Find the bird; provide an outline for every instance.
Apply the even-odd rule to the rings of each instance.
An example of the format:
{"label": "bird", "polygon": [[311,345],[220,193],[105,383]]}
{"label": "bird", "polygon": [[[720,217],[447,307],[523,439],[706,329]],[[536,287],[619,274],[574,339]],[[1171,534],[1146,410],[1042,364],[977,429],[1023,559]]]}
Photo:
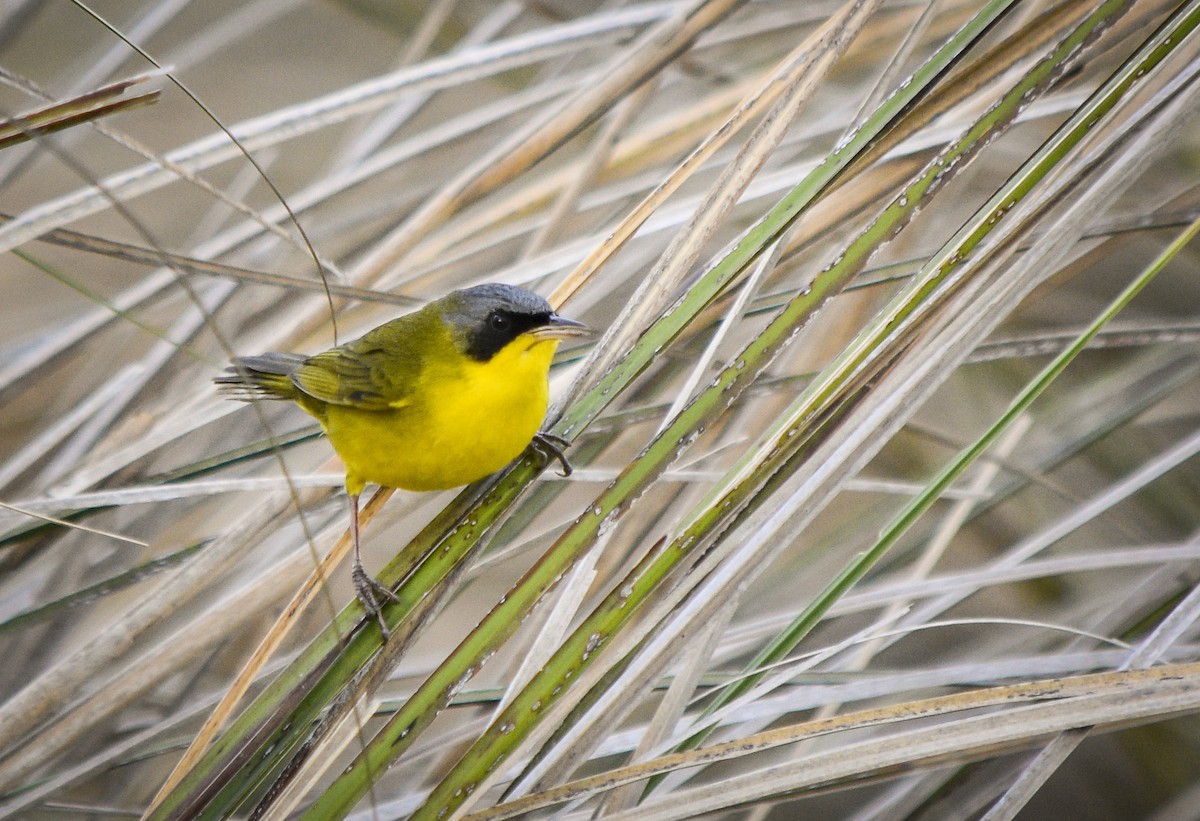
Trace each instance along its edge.
{"label": "bird", "polygon": [[548,407],[550,366],[560,340],[591,333],[586,324],[558,315],[541,295],[513,285],[489,283],[454,291],[413,312],[392,320],[354,340],[314,355],[275,352],[237,358],[214,382],[227,397],[243,401],[289,400],[317,419],[344,466],[353,552],[351,582],[367,617],[376,619],[385,641],[389,636],[379,599],[397,599],[391,590],[367,574],[361,559],[358,520],[359,497],[367,483],[413,491],[443,490],[465,485],[498,471],[532,446],[544,459],[557,458],[566,476],[572,468],[562,450],[567,441],[540,430]]}

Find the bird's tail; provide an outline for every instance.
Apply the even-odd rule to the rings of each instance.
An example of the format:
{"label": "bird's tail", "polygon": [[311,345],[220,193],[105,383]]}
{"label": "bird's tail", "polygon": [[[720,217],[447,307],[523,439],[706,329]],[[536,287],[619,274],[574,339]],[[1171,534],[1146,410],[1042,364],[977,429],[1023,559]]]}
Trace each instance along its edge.
{"label": "bird's tail", "polygon": [[237,357],[225,373],[214,378],[214,382],[222,392],[231,398],[243,401],[251,401],[255,399],[296,399],[299,393],[290,376],[308,357],[291,353],[268,353],[257,356]]}

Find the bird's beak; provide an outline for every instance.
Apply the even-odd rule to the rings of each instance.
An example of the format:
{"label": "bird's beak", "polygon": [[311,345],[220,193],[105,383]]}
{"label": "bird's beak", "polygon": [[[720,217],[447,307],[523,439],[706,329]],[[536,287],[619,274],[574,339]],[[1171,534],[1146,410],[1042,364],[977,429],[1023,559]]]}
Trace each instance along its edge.
{"label": "bird's beak", "polygon": [[540,339],[559,339],[591,335],[591,329],[582,323],[551,313],[547,324],[538,327],[530,332],[534,337]]}

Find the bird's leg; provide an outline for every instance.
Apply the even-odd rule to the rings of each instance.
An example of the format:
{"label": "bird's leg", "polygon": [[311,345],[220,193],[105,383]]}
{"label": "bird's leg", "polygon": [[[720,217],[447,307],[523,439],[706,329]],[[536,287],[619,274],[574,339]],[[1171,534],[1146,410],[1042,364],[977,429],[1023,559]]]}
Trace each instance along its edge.
{"label": "bird's leg", "polygon": [[379,624],[384,641],[390,639],[390,632],[383,618],[377,592],[385,599],[395,601],[399,600],[391,590],[367,574],[361,560],[360,551],[358,505],[359,497],[357,493],[349,495],[351,518],[350,528],[353,548],[353,560],[351,577],[356,595],[368,617],[373,617]]}
{"label": "bird's leg", "polygon": [[570,444],[565,438],[546,432],[537,432],[529,445],[547,461],[553,458],[560,463],[562,470],[558,472],[560,476],[565,477],[572,475],[573,469],[563,449]]}

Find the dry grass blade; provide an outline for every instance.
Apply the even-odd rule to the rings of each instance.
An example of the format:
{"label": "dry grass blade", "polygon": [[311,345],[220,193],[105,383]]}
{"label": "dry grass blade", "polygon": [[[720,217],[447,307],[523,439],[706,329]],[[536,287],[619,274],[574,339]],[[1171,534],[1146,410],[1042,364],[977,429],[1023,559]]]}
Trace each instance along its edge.
{"label": "dry grass blade", "polygon": [[886,775],[896,767],[935,766],[949,760],[992,754],[998,749],[1021,746],[1057,730],[1094,724],[1114,726],[1200,710],[1200,686],[1193,673],[1165,676],[1142,687],[1127,687],[1119,680],[1108,686],[1100,685],[1095,693],[1043,704],[1016,707],[987,715],[963,719],[925,729],[902,732],[888,738],[848,744],[833,753],[805,755],[756,773],[685,791],[672,801],[659,800],[645,803],[638,810],[610,816],[615,819],[653,819],[660,821],[686,818],[693,814],[754,802],[792,788],[836,784],[876,772]]}
{"label": "dry grass blade", "polygon": [[621,95],[633,91],[682,51],[700,34],[727,16],[746,0],[699,0],[645,33],[622,54],[596,73],[598,81],[587,86],[557,109],[537,118],[470,165],[445,185],[400,226],[393,230],[355,270],[354,281],[373,283],[406,254],[434,226],[477,198],[538,162],[613,106]]}
{"label": "dry grass blade", "polygon": [[337,282],[331,282],[326,285],[319,280],[270,273],[158,250],[88,235],[66,229],[57,229],[39,237],[42,241],[127,261],[157,266],[165,264],[182,271],[223,278],[245,283],[270,285],[294,291],[303,290],[324,293],[326,288],[336,297],[408,306],[414,305],[414,300],[399,294],[359,288]]}
{"label": "dry grass blade", "polygon": [[0,507],[24,517],[30,517],[45,522],[65,527],[72,528],[124,542],[135,546],[148,547],[147,543],[116,533],[97,528],[93,528],[77,524],[52,516],[36,512],[20,506],[7,503],[0,501]]}
{"label": "dry grass blade", "polygon": [[[469,821],[495,821],[635,783],[660,774],[708,763],[757,754],[781,745],[792,744],[819,736],[885,724],[894,724],[994,707],[1087,698],[1107,693],[1118,698],[1131,689],[1154,687],[1175,680],[1184,680],[1200,671],[1197,665],[1176,665],[1133,673],[1105,673],[1070,679],[1045,680],[981,690],[851,713],[771,730],[738,740],[665,756],[641,763],[623,767],[468,815]],[[814,783],[831,777],[822,774],[813,778]],[[1196,683],[1187,683],[1186,690],[1193,691]],[[888,755],[895,755],[896,745],[889,748]],[[879,764],[864,765],[863,771]]]}
{"label": "dry grass blade", "polygon": [[147,91],[118,100],[131,86],[147,80],[147,75],[107,85],[90,92],[0,121],[0,149],[35,139],[40,136],[49,134],[121,112],[130,110],[157,102],[161,92],[157,90]]}

